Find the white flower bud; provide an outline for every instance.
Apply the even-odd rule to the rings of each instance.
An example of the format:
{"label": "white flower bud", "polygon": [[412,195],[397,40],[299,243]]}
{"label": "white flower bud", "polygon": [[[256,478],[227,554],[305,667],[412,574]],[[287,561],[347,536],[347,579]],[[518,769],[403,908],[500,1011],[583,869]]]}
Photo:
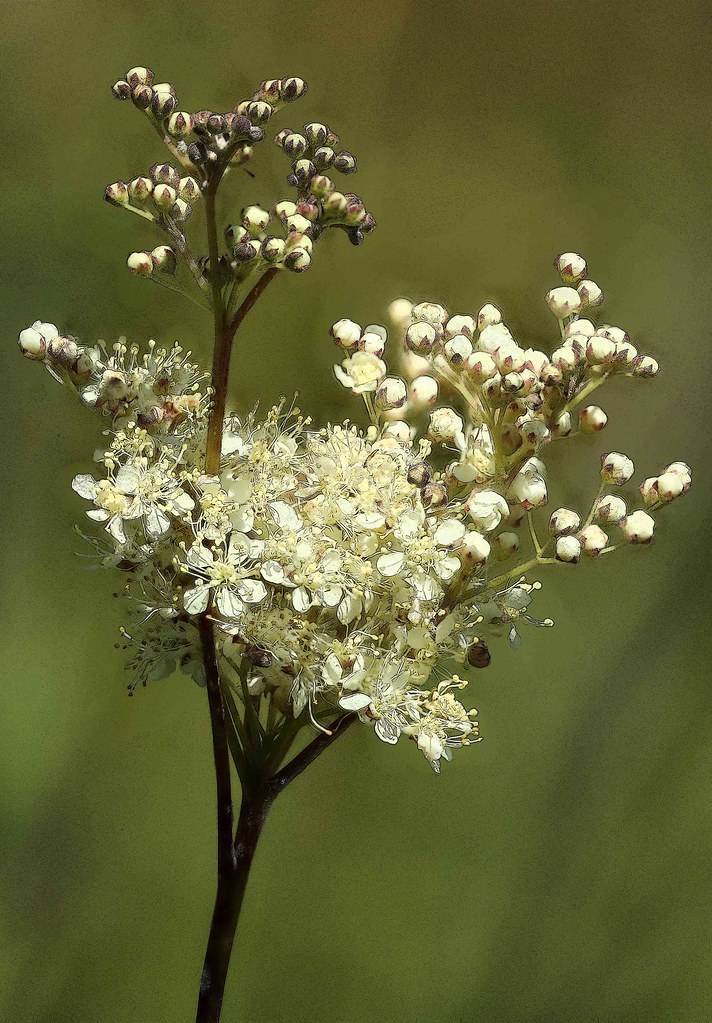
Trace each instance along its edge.
{"label": "white flower bud", "polygon": [[427,302],[422,302],[414,306],[412,310],[412,316],[414,321],[424,321],[433,325],[439,328],[445,323],[448,318],[447,311],[439,304]]}
{"label": "white flower bud", "polygon": [[508,493],[508,500],[520,504],[527,509],[540,507],[548,501],[548,494],[546,484],[542,476],[533,471],[520,471],[510,487]]}
{"label": "white flower bud", "polygon": [[578,533],[578,539],[581,545],[582,551],[586,554],[594,557],[600,554],[608,544],[608,535],[597,525],[590,524]]}
{"label": "white flower bud", "polygon": [[172,186],[162,183],[155,185],[152,195],[153,201],[158,208],[164,210],[170,209],[175,204],[177,197],[177,192]]}
{"label": "white flower bud", "polygon": [[684,487],[684,492],[688,491],[691,485],[691,468],[685,462],[674,462],[666,467],[665,471],[666,473],[673,472],[681,476]]}
{"label": "white flower bud", "polygon": [[428,435],[431,439],[439,443],[461,442],[463,438],[464,423],[462,417],[453,409],[449,407],[442,407],[434,410],[430,413]]}
{"label": "white flower bud", "polygon": [[137,203],[144,203],[152,193],[153,189],[153,182],[149,177],[139,176],[131,181],[128,186],[128,194],[131,201]]}
{"label": "white flower bud", "polygon": [[637,544],[644,544],[648,543],[652,540],[654,529],[654,519],[648,514],[642,510],[638,510],[627,516],[621,523],[621,527],[625,540],[630,543]]}
{"label": "white flower bud", "polygon": [[568,284],[575,283],[585,275],[587,268],[586,260],[578,254],[570,252],[566,252],[559,255],[556,259],[554,264],[561,276],[563,281]]}
{"label": "white flower bud", "polygon": [[193,129],[193,119],[190,113],[182,111],[175,111],[169,118],[167,122],[167,130],[168,134],[176,138],[184,138],[190,135]]}
{"label": "white flower bud", "polygon": [[286,226],[289,233],[305,234],[309,235],[312,229],[312,222],[300,214],[296,213],[286,218]]}
{"label": "white flower bud", "polygon": [[507,531],[499,534],[494,541],[498,556],[503,559],[509,557],[518,551],[520,544],[518,533]]}
{"label": "white flower bud", "polygon": [[406,445],[410,444],[411,440],[412,428],[409,424],[401,420],[392,422],[387,424],[384,429],[384,436],[392,437],[401,444]]}
{"label": "white flower bud", "polygon": [[607,425],[608,418],[605,412],[599,406],[589,405],[579,412],[579,426],[582,431],[588,433],[599,432]]}
{"label": "white flower bud", "polygon": [[659,499],[657,489],[658,477],[650,477],[645,479],[639,488],[641,495],[646,506],[650,506],[658,503]]}
{"label": "white flower bud", "polygon": [[502,520],[509,515],[509,507],[505,499],[498,493],[494,491],[473,491],[467,499],[466,506],[468,513],[480,530],[484,532],[490,532],[497,528]]}
{"label": "white flower bud", "polygon": [[18,339],[18,344],[24,357],[33,360],[44,360],[50,342],[59,336],[58,328],[53,324],[37,320],[29,327],[20,332]]}
{"label": "white flower bud", "polygon": [[154,269],[153,259],[150,252],[142,251],[140,252],[134,252],[129,255],[127,259],[127,267],[133,273],[143,276],[150,276]]}
{"label": "white flower bud", "polygon": [[241,220],[242,226],[254,237],[259,236],[265,229],[269,222],[270,216],[269,212],[258,205],[252,205],[242,209]]}
{"label": "white flower bud", "polygon": [[152,85],[154,74],[151,69],[144,67],[134,67],[126,72],[125,79],[128,82],[132,89],[139,85]]}
{"label": "white flower bud", "polygon": [[682,476],[675,472],[666,471],[657,478],[657,492],[660,500],[665,503],[668,503],[681,495],[684,491],[684,480]]}
{"label": "white flower bud", "polygon": [[472,316],[468,315],[457,314],[450,317],[445,326],[444,334],[446,338],[453,338],[458,335],[465,335],[467,338],[472,339],[476,326],[476,321]]}
{"label": "white flower bud", "polygon": [[410,385],[410,400],[418,407],[425,407],[433,405],[437,400],[439,392],[439,386],[437,380],[431,376],[426,375],[422,375],[415,378]]}
{"label": "white flower bud", "polygon": [[564,336],[568,339],[575,335],[581,335],[586,338],[593,336],[596,332],[596,328],[594,324],[591,320],[584,318],[577,318],[566,325],[564,329]]}
{"label": "white flower bud", "polygon": [[497,369],[496,364],[492,356],[486,352],[473,352],[466,360],[465,366],[468,372],[476,383],[481,383],[494,377],[497,373]]}
{"label": "white flower bud", "polygon": [[553,365],[563,373],[570,372],[575,368],[579,361],[573,348],[569,345],[565,345],[556,349],[552,352],[551,361]]}
{"label": "white flower bud", "polygon": [[523,350],[514,343],[504,342],[492,353],[498,368],[501,373],[519,372],[524,369],[525,358]]}
{"label": "white flower bud", "polygon": [[283,260],[286,249],[285,240],[272,236],[264,239],[261,245],[261,253],[262,257],[266,262],[273,263],[277,263]]}
{"label": "white flower bud", "polygon": [[479,311],[477,317],[477,329],[481,332],[487,327],[501,323],[502,318],[500,310],[493,305],[488,303],[483,306]]}
{"label": "white flower bud", "polygon": [[308,269],[312,261],[310,253],[306,247],[297,247],[286,253],[284,260],[284,264],[285,268],[293,272],[302,272]]}
{"label": "white flower bud", "polygon": [[595,513],[596,518],[601,522],[609,524],[618,524],[627,515],[627,509],[625,501],[617,495],[606,495],[597,502]]}
{"label": "white flower bud", "polygon": [[617,349],[615,342],[607,338],[599,336],[595,336],[589,339],[586,348],[586,357],[588,362],[593,365],[603,364],[611,362],[616,355]]}
{"label": "white flower bud", "polygon": [[457,334],[445,342],[443,349],[445,356],[453,366],[461,366],[472,353],[472,342],[463,334]]}
{"label": "white flower bud", "polygon": [[574,511],[564,508],[559,508],[552,513],[549,520],[549,529],[553,535],[566,535],[571,534],[577,531],[580,525],[580,516]]}
{"label": "white flower bud", "polygon": [[275,204],[273,209],[276,216],[284,223],[286,223],[287,218],[295,214],[297,208],[295,203],[290,200],[281,200]]}
{"label": "white flower bud", "polygon": [[53,361],[66,366],[70,366],[75,363],[79,353],[78,347],[73,338],[56,337],[50,341],[47,349],[49,358]]}
{"label": "white flower bud", "polygon": [[199,184],[195,178],[189,175],[182,177],[179,181],[178,192],[179,198],[187,202],[194,202],[199,199],[202,193]]}
{"label": "white flower bud", "polygon": [[558,287],[549,291],[546,296],[546,301],[552,313],[559,319],[563,319],[571,315],[578,313],[581,307],[581,299],[578,293],[574,288],[568,287]]}
{"label": "white flower bud", "polygon": [[516,426],[521,436],[524,443],[534,447],[549,440],[551,435],[548,428],[543,420],[529,415],[525,415],[516,421]]}
{"label": "white flower bud", "polygon": [[580,560],[581,548],[581,543],[576,537],[568,535],[558,537],[555,548],[556,559],[562,562],[569,563],[576,563]]}
{"label": "white flower bud", "polygon": [[366,326],[358,345],[360,350],[366,351],[381,357],[384,351],[387,339],[387,334],[384,328],[376,324]]}
{"label": "white flower bud", "polygon": [[333,324],[330,330],[331,335],[338,346],[346,350],[355,348],[359,343],[361,336],[361,328],[357,323],[345,318],[339,320]]}
{"label": "white flower bud", "polygon": [[582,308],[594,308],[600,306],[604,300],[604,293],[598,284],[591,280],[581,280],[577,287],[577,291],[580,297]]}
{"label": "white flower bud", "polygon": [[381,382],[377,388],[374,397],[376,408],[382,411],[387,411],[400,408],[406,403],[408,394],[406,384],[402,379],[395,377],[385,377]]}
{"label": "white flower bud", "polygon": [[155,248],[151,251],[151,255],[155,268],[161,272],[171,274],[175,273],[177,264],[176,254],[170,246],[164,245]]}
{"label": "white flower bud", "polygon": [[425,355],[431,351],[435,343],[437,336],[435,328],[430,322],[420,321],[411,324],[407,329],[405,335],[405,340],[408,348],[416,354]]}
{"label": "white flower bud", "polygon": [[479,350],[487,352],[493,355],[501,345],[506,343],[514,345],[515,343],[511,333],[504,323],[498,322],[499,323],[489,324],[483,327],[480,332],[477,344]]}
{"label": "white flower bud", "polygon": [[560,438],[565,437],[571,434],[573,426],[571,413],[567,411],[563,412],[552,422],[551,429],[552,436]]}
{"label": "white flower bud", "polygon": [[413,306],[409,299],[403,298],[398,298],[391,302],[388,308],[388,315],[391,322],[396,328],[403,329],[410,322]]}
{"label": "white flower bud", "polygon": [[630,480],[634,473],[634,464],[630,458],[624,454],[617,452],[611,452],[601,456],[601,478],[603,482],[618,486],[622,486]]}
{"label": "white flower bud", "polygon": [[633,360],[633,369],[634,375],[642,377],[652,377],[658,374],[659,367],[657,361],[651,357],[642,355]]}
{"label": "white flower bud", "polygon": [[480,564],[487,560],[490,554],[491,549],[490,544],[480,532],[473,530],[468,530],[465,534],[459,551],[465,561],[474,564]]}
{"label": "white flower bud", "polygon": [[193,211],[191,205],[179,197],[173,204],[170,209],[170,216],[177,222],[182,222],[188,219]]}

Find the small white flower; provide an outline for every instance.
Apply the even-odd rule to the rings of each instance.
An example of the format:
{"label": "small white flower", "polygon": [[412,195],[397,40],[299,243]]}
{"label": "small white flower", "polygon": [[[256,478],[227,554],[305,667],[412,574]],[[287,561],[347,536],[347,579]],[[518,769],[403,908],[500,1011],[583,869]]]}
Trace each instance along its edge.
{"label": "small white flower", "polygon": [[188,549],[183,570],[199,579],[195,585],[184,592],[183,599],[185,610],[192,615],[201,614],[206,610],[212,594],[218,609],[226,618],[237,619],[245,612],[245,605],[258,604],[267,597],[267,588],[259,577],[258,561],[264,541],[252,540],[243,533],[232,532],[226,546],[222,544],[211,548],[200,542],[196,542]]}
{"label": "small white flower", "polygon": [[592,524],[587,526],[577,534],[578,539],[580,543],[582,551],[591,556],[596,556],[602,552],[608,544],[608,536],[599,526]]}
{"label": "small white flower", "polygon": [[630,480],[634,473],[634,464],[630,458],[624,454],[617,452],[611,452],[601,457],[601,477],[604,482],[618,486],[622,486]]}
{"label": "small white flower", "polygon": [[622,521],[620,525],[623,535],[626,541],[633,544],[646,544],[652,541],[654,530],[654,519],[648,514],[642,510],[638,510],[625,517]]}
{"label": "small white flower", "polygon": [[579,312],[582,303],[580,295],[574,288],[564,286],[555,288],[549,291],[546,296],[546,302],[552,312],[559,320]]}
{"label": "small white flower", "polygon": [[507,517],[509,513],[509,507],[505,499],[499,494],[494,491],[475,491],[468,498],[466,504],[468,513],[480,530],[486,533],[490,532],[498,527],[503,518]]}
{"label": "small white flower", "polygon": [[380,381],[385,377],[387,369],[385,363],[377,356],[367,352],[357,351],[350,357],[344,360],[342,364],[334,366],[334,373],[341,384],[358,394],[375,391]]}

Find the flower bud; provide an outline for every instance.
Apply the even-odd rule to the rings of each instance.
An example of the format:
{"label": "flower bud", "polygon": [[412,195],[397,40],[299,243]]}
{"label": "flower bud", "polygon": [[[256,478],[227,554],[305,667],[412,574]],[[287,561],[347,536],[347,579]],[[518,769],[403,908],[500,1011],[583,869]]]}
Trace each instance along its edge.
{"label": "flower bud", "polygon": [[464,426],[463,418],[453,409],[448,407],[442,407],[430,412],[428,432],[428,437],[438,443],[452,443],[462,438]]}
{"label": "flower bud", "polygon": [[626,541],[633,544],[646,544],[652,541],[654,529],[654,519],[648,514],[642,510],[638,510],[627,516],[622,521],[620,527]]}
{"label": "flower bud", "polygon": [[304,134],[310,146],[315,147],[321,146],[325,144],[329,137],[329,130],[327,126],[318,122],[310,122],[304,126]]}
{"label": "flower bud", "polygon": [[423,488],[421,496],[423,505],[427,508],[431,508],[440,507],[446,504],[448,500],[448,494],[447,489],[442,483],[435,481],[431,481]]}
{"label": "flower bud", "polygon": [[384,435],[395,438],[401,444],[408,445],[411,441],[412,428],[406,423],[401,420],[388,423],[384,429]]}
{"label": "flower bud", "polygon": [[359,345],[360,350],[365,351],[380,357],[382,356],[385,348],[386,340],[383,333],[373,330],[367,326],[360,340]]}
{"label": "flower bud", "polygon": [[644,356],[637,356],[633,361],[633,372],[635,376],[644,377],[652,377],[658,374],[659,367],[657,361],[651,357],[642,355]]}
{"label": "flower bud", "polygon": [[448,314],[444,307],[436,303],[428,302],[423,302],[416,304],[413,308],[412,313],[414,321],[423,321],[434,326],[439,329],[448,319]]}
{"label": "flower bud", "polygon": [[486,643],[480,639],[468,646],[466,657],[469,666],[480,669],[485,668],[491,663],[491,655]]}
{"label": "flower bud", "polygon": [[199,166],[207,162],[208,158],[208,151],[203,142],[192,142],[187,149],[187,156],[190,161],[197,166]]}
{"label": "flower bud", "polygon": [[152,196],[154,204],[161,210],[167,210],[171,208],[176,201],[177,197],[177,193],[175,189],[169,185],[161,183],[155,186],[153,192]]}
{"label": "flower bud", "polygon": [[292,165],[292,172],[290,176],[290,183],[301,188],[305,188],[316,173],[316,168],[313,162],[308,159],[299,159]]}
{"label": "flower bud", "polygon": [[472,353],[472,342],[463,334],[458,334],[446,341],[443,349],[445,356],[452,366],[461,366]]}
{"label": "flower bud", "polygon": [[70,366],[74,364],[79,354],[79,350],[76,341],[72,338],[60,337],[50,340],[47,351],[49,357],[52,361],[65,366]]}
{"label": "flower bud", "polygon": [[261,247],[261,253],[262,257],[266,262],[273,263],[279,262],[283,260],[286,248],[284,240],[277,237],[268,237],[263,240]]}
{"label": "flower bud", "polygon": [[361,336],[361,327],[353,321],[343,318],[334,323],[330,329],[330,333],[337,345],[345,350],[349,350],[355,348],[359,343]]}
{"label": "flower bud", "polygon": [[334,160],[336,155],[333,149],[328,146],[317,147],[313,152],[312,160],[318,171],[323,171],[329,169],[334,164]]}
{"label": "flower bud", "polygon": [[574,511],[564,508],[559,508],[552,513],[549,520],[549,529],[552,534],[557,535],[566,535],[574,533],[579,529],[580,523],[580,516]]}
{"label": "flower bud", "polygon": [[611,362],[616,355],[617,349],[615,343],[607,338],[599,336],[594,336],[588,340],[586,348],[586,357],[588,362],[593,365],[605,364]]}
{"label": "flower bud", "polygon": [[630,458],[624,454],[617,452],[611,452],[601,456],[601,478],[603,482],[618,486],[622,486],[630,480],[634,473],[634,464]]}
{"label": "flower bud", "polygon": [[130,253],[127,259],[127,267],[131,272],[141,276],[149,276],[153,273],[154,265],[151,253],[144,251]]}
{"label": "flower bud", "polygon": [[575,253],[567,252],[558,256],[555,261],[554,265],[560,274],[566,284],[573,284],[580,280],[585,274],[587,270],[586,260],[581,256]]}
{"label": "flower bud", "polygon": [[348,203],[344,194],[334,190],[324,201],[324,209],[327,214],[334,217],[338,217],[343,216],[346,210]]}
{"label": "flower bud", "polygon": [[474,352],[466,359],[465,366],[467,371],[476,383],[481,383],[494,377],[497,373],[497,368],[494,360],[492,356],[485,352]]}
{"label": "flower bud", "polygon": [[43,361],[47,353],[48,346],[60,333],[54,324],[38,321],[21,331],[18,337],[18,344],[24,357],[33,360]]}
{"label": "flower bud", "polygon": [[166,127],[168,134],[176,138],[185,138],[191,134],[193,130],[193,120],[190,113],[182,111],[176,111],[171,114]]}
{"label": "flower bud", "polygon": [[506,531],[499,534],[494,541],[498,556],[503,559],[511,556],[518,551],[520,544],[518,533]]}
{"label": "flower bud", "polygon": [[660,501],[667,503],[673,500],[684,492],[684,479],[679,473],[666,471],[657,478],[657,491]]}
{"label": "flower bud", "polygon": [[460,552],[464,560],[471,564],[480,564],[486,561],[491,552],[491,546],[489,542],[479,531],[473,530],[468,530],[463,537],[460,548]]}
{"label": "flower bud", "polygon": [[162,163],[155,163],[149,168],[149,172],[154,184],[165,184],[169,185],[174,189],[179,188],[180,175],[176,169],[170,164],[166,162]]}
{"label": "flower bud", "polygon": [[150,68],[144,67],[134,67],[126,72],[125,78],[131,88],[135,88],[140,85],[152,85],[154,78],[154,73]]}
{"label": "flower bud", "polygon": [[405,335],[405,341],[408,348],[415,353],[421,355],[426,355],[431,352],[436,340],[437,336],[435,328],[431,323],[421,321],[413,323],[407,328]]}
{"label": "flower bud", "polygon": [[170,246],[162,245],[155,248],[150,252],[155,269],[161,272],[169,274],[174,274],[177,266],[177,259],[174,251]]}
{"label": "flower bud", "polygon": [[302,272],[308,269],[311,263],[311,254],[304,248],[296,248],[288,252],[284,260],[284,266],[289,270],[293,272]]}
{"label": "flower bud", "polygon": [[199,199],[201,195],[201,190],[199,185],[195,178],[191,176],[184,176],[179,179],[178,190],[179,198],[189,203],[193,203]]}
{"label": "flower bud", "polygon": [[377,388],[374,396],[374,400],[376,408],[381,411],[388,411],[402,407],[407,402],[407,388],[405,383],[402,379],[395,377],[385,377],[381,382]]}
{"label": "flower bud", "polygon": [[289,77],[281,80],[280,85],[280,97],[283,102],[291,102],[298,99],[306,93],[308,88],[307,82],[298,77]]}
{"label": "flower bud", "polygon": [[581,553],[581,543],[576,537],[568,535],[558,537],[555,548],[556,559],[562,562],[575,564],[579,562]]}
{"label": "flower bud", "polygon": [[595,516],[601,523],[618,525],[627,513],[627,509],[625,501],[617,495],[606,495],[597,502],[595,512]]}
{"label": "flower bud", "polygon": [[388,316],[393,325],[399,328],[403,328],[410,322],[413,305],[407,298],[398,298],[391,302],[388,308]]}
{"label": "flower bud", "polygon": [[604,300],[604,294],[601,288],[594,281],[588,280],[581,280],[577,287],[577,291],[580,297],[582,308],[594,308],[600,306]]}
{"label": "flower bud", "polygon": [[335,188],[334,182],[328,176],[321,174],[317,174],[312,179],[310,183],[310,188],[314,197],[318,199],[324,200],[334,192]]}
{"label": "flower bud", "polygon": [[597,556],[605,549],[608,544],[608,536],[599,526],[592,524],[587,526],[578,533],[578,539],[581,545],[581,550],[586,554],[593,557]]}
{"label": "flower bud", "polygon": [[145,110],[150,107],[154,94],[152,88],[147,85],[139,85],[132,89],[131,96],[131,100],[138,109]]}
{"label": "flower bud", "polygon": [[525,509],[536,508],[546,504],[548,497],[547,487],[544,478],[536,472],[523,469],[519,473],[510,486],[508,493],[508,500],[522,505]]}
{"label": "flower bud", "polygon": [[266,123],[270,118],[274,111],[272,105],[264,101],[259,100],[248,103],[245,110],[239,112],[245,114],[255,126]]}
{"label": "flower bud", "polygon": [[118,181],[106,186],[104,194],[105,200],[110,203],[116,205],[127,205],[129,200],[128,186],[122,181]]}
{"label": "flower bud", "polygon": [[568,436],[571,434],[573,426],[571,412],[565,411],[553,420],[551,427],[552,436],[559,438]]}
{"label": "flower bud", "polygon": [[552,313],[559,319],[563,319],[571,315],[578,313],[581,307],[581,299],[577,291],[570,287],[558,287],[549,291],[546,296],[546,301]]}
{"label": "flower bud", "polygon": [[599,406],[589,405],[579,412],[579,426],[582,431],[588,433],[599,432],[607,425],[608,418],[605,412]]}
{"label": "flower bud", "polygon": [[153,183],[149,177],[139,176],[131,181],[128,186],[128,194],[131,201],[139,204],[145,202],[153,192]]}
{"label": "flower bud", "polygon": [[119,100],[128,100],[131,95],[131,86],[126,80],[118,80],[112,87],[112,92],[115,98]]}
{"label": "flower bud", "polygon": [[417,377],[411,382],[410,389],[410,399],[416,407],[425,407],[434,405],[438,398],[439,390],[439,386],[437,380],[431,376],[427,375],[422,375]]}
{"label": "flower bud", "polygon": [[509,507],[506,501],[497,491],[473,491],[468,497],[465,505],[468,513],[477,527],[484,532],[490,532],[497,528],[502,520],[509,515]]}
{"label": "flower bud", "polygon": [[348,174],[355,173],[357,169],[357,161],[355,155],[345,150],[335,155],[333,162],[334,169],[344,174]]}
{"label": "flower bud", "polygon": [[424,487],[430,480],[432,476],[432,472],[430,467],[425,461],[419,461],[410,465],[407,471],[407,478],[408,482],[420,488]]}
{"label": "flower bud", "polygon": [[270,216],[269,212],[258,205],[252,205],[242,209],[241,220],[243,226],[254,238],[263,232],[269,222]]}
{"label": "flower bud", "polygon": [[483,306],[479,311],[477,317],[477,328],[479,332],[483,331],[486,327],[495,325],[501,323],[502,319],[501,313],[499,309],[493,305],[488,303]]}
{"label": "flower bud", "polygon": [[288,156],[295,160],[301,158],[308,148],[308,144],[306,139],[301,133],[288,133],[282,138],[281,147]]}
{"label": "flower bud", "polygon": [[658,477],[650,477],[645,479],[639,488],[641,495],[646,506],[656,505],[659,500],[657,488]]}
{"label": "flower bud", "polygon": [[151,108],[152,112],[157,119],[162,120],[166,119],[174,112],[177,105],[177,100],[173,93],[164,91],[160,91],[154,88],[151,104]]}
{"label": "flower bud", "polygon": [[260,253],[261,245],[258,240],[246,238],[239,245],[235,247],[233,254],[237,263],[242,264],[248,263],[255,260]]}
{"label": "flower bud", "polygon": [[170,215],[175,221],[182,222],[189,218],[192,212],[192,206],[179,197],[174,202],[170,209]]}
{"label": "flower bud", "polygon": [[690,489],[691,483],[691,469],[685,462],[674,462],[666,466],[665,473],[677,473],[683,479],[683,493]]}
{"label": "flower bud", "polygon": [[551,360],[552,364],[562,373],[568,373],[575,369],[578,363],[576,352],[570,345],[564,345],[552,351]]}
{"label": "flower bud", "polygon": [[286,218],[286,228],[289,233],[296,233],[302,235],[309,235],[312,230],[312,223],[298,212]]}
{"label": "flower bud", "polygon": [[476,321],[472,316],[459,314],[450,317],[446,323],[444,333],[446,338],[453,338],[458,335],[465,335],[468,339],[472,339],[476,328]]}
{"label": "flower bud", "polygon": [[247,230],[241,225],[233,225],[235,224],[227,226],[224,232],[225,240],[228,248],[234,249],[244,241],[248,236]]}

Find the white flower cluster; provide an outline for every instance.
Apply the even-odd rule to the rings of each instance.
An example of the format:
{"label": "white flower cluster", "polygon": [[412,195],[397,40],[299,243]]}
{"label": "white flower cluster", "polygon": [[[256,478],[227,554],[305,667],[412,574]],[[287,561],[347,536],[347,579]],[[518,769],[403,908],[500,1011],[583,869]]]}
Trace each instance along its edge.
{"label": "white flower cluster", "polygon": [[[649,376],[650,359],[638,356],[624,331],[579,318],[574,295],[550,299],[561,320],[562,344],[552,355],[518,345],[492,305],[475,315],[450,315],[439,304],[395,305],[411,380],[389,375],[384,358],[387,330],[340,320],[331,334],[347,355],[335,371],[340,384],[363,397],[372,424],[365,432],[348,423],[316,429],[296,410],[272,409],[265,419],[226,417],[219,473],[208,475],[204,470],[205,398],[199,389],[204,376],[176,347],[167,352],[150,346],[146,356],[120,342],[111,355],[60,336],[56,327],[39,321],[19,335],[21,350],[76,386],[86,403],[113,417],[103,479],[81,474],[72,485],[92,506],[87,515],[106,530],[106,544],[95,544],[103,562],[125,571],[137,621],[123,632],[134,649],[131,665],[137,685],[180,668],[202,682],[197,628],[206,614],[223,634],[217,653],[224,676],[244,681],[243,700],[266,696],[273,714],[307,718],[320,728],[339,710],[356,713],[386,743],[412,738],[435,770],[457,748],[478,740],[477,712],[465,709],[454,694],[466,683],[443,668],[448,661],[479,668],[489,664],[488,635],[504,628],[515,643],[520,622],[551,626],[529,612],[540,583],[526,580],[530,569],[612,551],[607,529],[619,528],[622,543],[645,544],[652,538],[654,511],[690,488],[690,469],[678,461],[641,486],[644,508],[633,509],[615,492],[633,476],[632,460],[617,451],[602,456],[601,486],[586,517],[563,507],[549,515],[549,538],[539,541],[533,514],[549,500],[544,455],[548,441],[574,433],[574,411],[611,373]],[[519,554],[524,520],[529,554],[512,568],[500,565]],[[432,407],[441,393],[453,403]]]}

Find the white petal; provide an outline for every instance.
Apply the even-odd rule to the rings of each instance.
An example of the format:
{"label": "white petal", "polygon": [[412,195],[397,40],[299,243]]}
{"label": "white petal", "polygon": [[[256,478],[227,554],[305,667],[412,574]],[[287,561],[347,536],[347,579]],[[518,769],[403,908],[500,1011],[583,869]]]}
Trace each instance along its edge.
{"label": "white petal", "polygon": [[109,532],[118,542],[122,544],[126,543],[126,535],[124,530],[123,521],[120,516],[115,516],[110,519],[106,528]]}
{"label": "white petal", "polygon": [[376,722],[374,730],[379,739],[389,744],[396,744],[398,740],[400,732],[389,722],[382,718]]}
{"label": "white petal", "polygon": [[338,701],[340,706],[347,711],[359,711],[363,710],[371,704],[371,698],[365,694],[361,693],[354,693],[346,696],[342,696]]}
{"label": "white petal", "polygon": [[258,579],[244,579],[237,583],[236,589],[244,602],[249,604],[258,603],[265,599],[268,593],[267,589],[262,581]]}
{"label": "white petal", "polygon": [[363,603],[360,597],[352,595],[348,595],[340,603],[337,610],[337,618],[343,625],[347,625],[354,621],[361,615],[363,608]]}
{"label": "white petal", "polygon": [[401,552],[393,552],[379,557],[377,561],[377,568],[381,575],[385,577],[395,576],[404,567],[406,560],[405,555]]}
{"label": "white petal", "polygon": [[233,532],[230,537],[227,550],[227,561],[233,565],[239,565],[249,558],[250,554],[250,540],[245,534],[238,532]]}
{"label": "white petal", "polygon": [[304,613],[311,607],[312,601],[308,590],[305,587],[301,586],[293,590],[292,595],[292,602],[295,609],[299,612]]}
{"label": "white petal", "polygon": [[150,508],[145,517],[145,522],[146,530],[149,536],[156,537],[163,535],[170,528],[170,518],[160,509],[154,506]]}
{"label": "white petal", "polygon": [[214,558],[212,550],[199,543],[195,543],[188,549],[186,560],[188,565],[197,569],[205,569],[213,564]]}
{"label": "white petal", "polygon": [[94,500],[98,490],[98,483],[91,475],[85,474],[81,474],[74,477],[72,481],[72,489],[82,497],[88,500]]}
{"label": "white petal", "polygon": [[455,519],[449,519],[442,522],[437,528],[434,535],[435,542],[440,546],[449,547],[461,542],[467,529],[463,523]]}
{"label": "white petal", "polygon": [[108,520],[110,516],[109,512],[103,509],[93,509],[86,512],[89,518],[95,521],[104,522]]}
{"label": "white petal", "polygon": [[238,618],[244,613],[244,605],[235,592],[226,586],[219,586],[217,594],[216,601],[218,609],[225,617],[232,618]]}
{"label": "white petal", "polygon": [[340,602],[343,591],[341,586],[332,586],[320,592],[321,602],[327,607],[335,607]]}
{"label": "white petal", "polygon": [[334,653],[328,655],[322,667],[321,675],[324,681],[329,685],[335,687],[340,684],[343,671],[340,660]]}
{"label": "white petal", "polygon": [[135,495],[137,490],[139,481],[139,473],[133,466],[123,466],[116,475],[115,483],[116,489],[122,493],[128,495]]}
{"label": "white petal", "polygon": [[283,568],[277,561],[269,560],[262,565],[261,570],[261,574],[264,579],[269,582],[276,585],[283,585],[286,580]]}
{"label": "white petal", "polygon": [[177,508],[179,513],[188,513],[194,508],[195,504],[194,500],[190,495],[183,491],[180,491],[172,500],[173,505]]}
{"label": "white petal", "polygon": [[204,612],[208,606],[210,591],[209,587],[205,585],[199,584],[192,588],[185,591],[183,596],[184,608],[190,614],[198,614]]}
{"label": "white petal", "polygon": [[285,502],[278,501],[271,502],[268,506],[276,523],[280,528],[294,531],[298,531],[302,525],[302,521],[292,507]]}
{"label": "white petal", "polygon": [[450,556],[441,559],[435,566],[436,573],[441,580],[448,581],[460,570],[461,564],[458,558],[454,556]]}

